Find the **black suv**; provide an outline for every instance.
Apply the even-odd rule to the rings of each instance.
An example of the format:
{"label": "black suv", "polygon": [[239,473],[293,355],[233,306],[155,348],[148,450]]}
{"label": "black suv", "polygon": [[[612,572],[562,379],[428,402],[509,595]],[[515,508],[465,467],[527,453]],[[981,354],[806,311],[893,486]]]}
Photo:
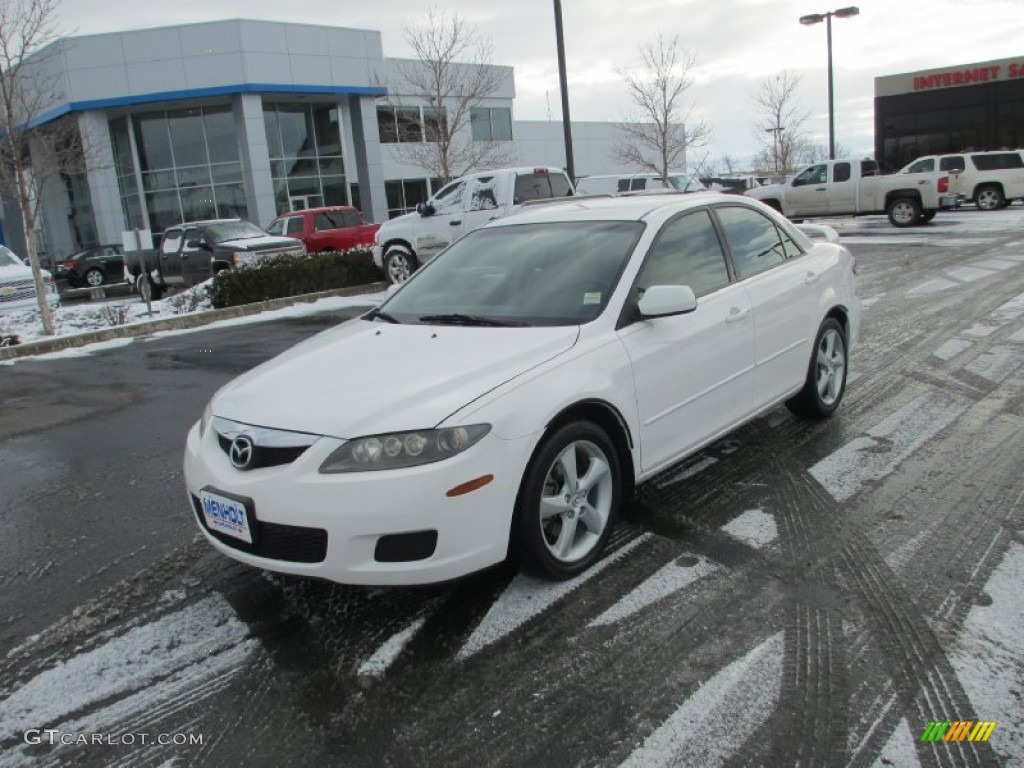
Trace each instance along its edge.
{"label": "black suv", "polygon": [[[157,300],[166,288],[173,285],[190,286],[203,282],[222,270],[252,264],[267,257],[286,254],[301,255],[306,251],[301,241],[294,238],[274,236],[252,223],[239,219],[223,219],[187,223],[171,227],[164,231],[159,247],[154,251],[142,252],[152,297]],[[137,255],[129,254],[126,258],[133,281],[143,272]]]}

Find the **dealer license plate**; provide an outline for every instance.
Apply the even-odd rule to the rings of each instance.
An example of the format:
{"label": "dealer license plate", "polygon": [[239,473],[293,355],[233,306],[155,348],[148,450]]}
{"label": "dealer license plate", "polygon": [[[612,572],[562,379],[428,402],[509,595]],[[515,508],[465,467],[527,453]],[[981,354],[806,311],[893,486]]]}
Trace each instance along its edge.
{"label": "dealer license plate", "polygon": [[209,529],[241,540],[251,544],[252,538],[249,520],[249,513],[244,503],[206,490],[201,490],[199,495],[205,520]]}

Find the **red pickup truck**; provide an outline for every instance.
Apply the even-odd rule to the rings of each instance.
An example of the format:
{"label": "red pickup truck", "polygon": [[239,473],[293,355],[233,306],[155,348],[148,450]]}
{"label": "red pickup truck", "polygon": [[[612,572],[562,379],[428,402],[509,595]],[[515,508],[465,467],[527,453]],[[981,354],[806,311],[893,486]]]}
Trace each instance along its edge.
{"label": "red pickup truck", "polygon": [[308,253],[335,250],[341,251],[360,246],[372,247],[374,240],[374,235],[379,228],[380,224],[367,224],[358,210],[350,206],[333,206],[294,211],[280,215],[271,222],[266,230],[271,234],[292,237],[302,240]]}

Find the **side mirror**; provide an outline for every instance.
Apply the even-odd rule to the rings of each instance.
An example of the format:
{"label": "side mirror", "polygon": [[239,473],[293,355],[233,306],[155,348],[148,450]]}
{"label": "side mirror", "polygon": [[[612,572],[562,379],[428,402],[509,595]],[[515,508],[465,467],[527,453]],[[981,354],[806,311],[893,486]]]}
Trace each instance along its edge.
{"label": "side mirror", "polygon": [[964,169],[962,168],[956,168],[948,171],[949,174],[953,176],[957,176],[963,173]]}
{"label": "side mirror", "polygon": [[435,208],[431,203],[427,202],[428,203],[418,203],[416,207],[416,212],[423,216],[429,216],[435,214]]}
{"label": "side mirror", "polygon": [[697,307],[697,300],[690,286],[656,285],[647,288],[640,300],[637,307],[641,318],[647,319],[688,313],[694,311]]}
{"label": "side mirror", "polygon": [[199,239],[193,239],[186,242],[186,247],[190,249],[212,250],[210,245],[206,241]]}

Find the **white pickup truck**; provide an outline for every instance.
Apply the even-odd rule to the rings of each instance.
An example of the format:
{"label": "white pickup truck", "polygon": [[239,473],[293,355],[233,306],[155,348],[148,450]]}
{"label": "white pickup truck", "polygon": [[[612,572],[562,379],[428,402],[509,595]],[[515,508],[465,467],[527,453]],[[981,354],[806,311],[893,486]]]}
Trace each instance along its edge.
{"label": "white pickup truck", "polygon": [[948,174],[939,173],[878,176],[878,164],[872,160],[835,160],[822,162],[806,167],[786,182],[751,189],[744,193],[775,208],[792,220],[820,216],[886,214],[894,227],[907,227],[931,221],[938,210],[958,207],[957,196],[950,192]]}
{"label": "white pickup truck", "polygon": [[464,234],[493,220],[506,216],[526,201],[573,196],[575,191],[568,177],[561,169],[545,167],[503,169],[473,173],[455,180],[444,186],[428,202],[419,204],[416,211],[385,222],[376,233],[373,254],[374,262],[383,269],[390,283],[403,283],[416,268],[427,261]]}

